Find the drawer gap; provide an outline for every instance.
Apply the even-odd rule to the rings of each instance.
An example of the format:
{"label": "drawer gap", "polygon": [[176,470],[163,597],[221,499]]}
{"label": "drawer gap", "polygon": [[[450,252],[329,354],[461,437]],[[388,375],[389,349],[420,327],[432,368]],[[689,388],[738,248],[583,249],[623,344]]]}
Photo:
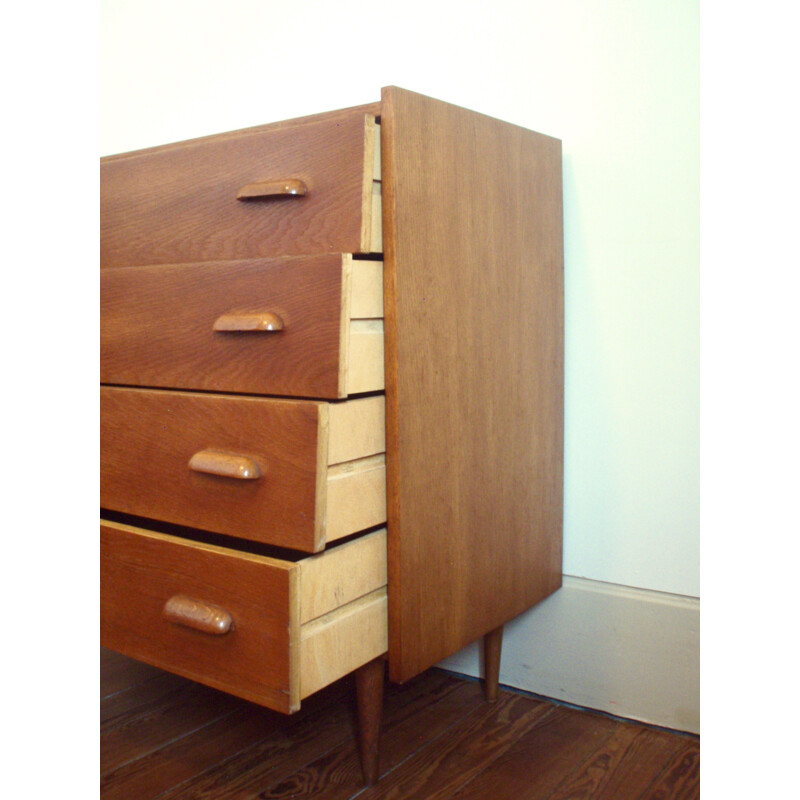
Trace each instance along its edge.
{"label": "drawer gap", "polygon": [[308,553],[230,536],[143,517],[101,508],[101,518],[106,521],[120,523],[186,539],[193,542],[217,546],[245,553],[273,558],[285,561],[296,562],[309,557]]}
{"label": "drawer gap", "polygon": [[[296,563],[311,557],[308,552],[290,549],[174,524],[101,508],[101,520],[124,524],[186,539],[190,541],[217,546],[248,554],[263,556]],[[386,527],[385,521],[327,543],[325,552],[331,551],[368,534]]]}

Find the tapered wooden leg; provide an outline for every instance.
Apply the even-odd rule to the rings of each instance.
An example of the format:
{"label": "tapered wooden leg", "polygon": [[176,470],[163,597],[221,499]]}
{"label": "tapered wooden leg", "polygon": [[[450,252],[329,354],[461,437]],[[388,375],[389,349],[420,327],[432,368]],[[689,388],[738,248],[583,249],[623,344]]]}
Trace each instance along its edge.
{"label": "tapered wooden leg", "polygon": [[485,635],[483,640],[484,654],[485,684],[484,688],[486,700],[491,703],[496,702],[498,689],[502,642],[503,625],[491,631]]}
{"label": "tapered wooden leg", "polygon": [[369,786],[377,782],[379,770],[379,738],[382,713],[385,661],[382,657],[365,664],[355,672],[359,727],[359,738],[362,769],[365,784]]}

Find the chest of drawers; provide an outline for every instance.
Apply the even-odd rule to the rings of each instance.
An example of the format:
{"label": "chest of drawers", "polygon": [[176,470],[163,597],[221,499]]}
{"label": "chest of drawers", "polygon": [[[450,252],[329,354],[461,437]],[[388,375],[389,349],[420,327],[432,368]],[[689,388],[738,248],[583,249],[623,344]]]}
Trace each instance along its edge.
{"label": "chest of drawers", "polygon": [[389,87],[379,103],[101,159],[101,639],[105,646],[289,714],[307,695],[356,670],[365,778],[377,776],[377,736],[384,658],[392,680],[403,682],[476,639],[485,638],[488,695],[496,690],[502,625],[560,587],[563,429],[563,250],[560,141],[401,89]]}

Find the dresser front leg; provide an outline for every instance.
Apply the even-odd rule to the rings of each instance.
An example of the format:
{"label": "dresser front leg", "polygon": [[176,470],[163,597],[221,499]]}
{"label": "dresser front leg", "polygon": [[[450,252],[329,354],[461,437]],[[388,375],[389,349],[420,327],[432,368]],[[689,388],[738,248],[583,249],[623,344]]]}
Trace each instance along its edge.
{"label": "dresser front leg", "polygon": [[355,673],[359,728],[359,744],[364,781],[367,786],[374,784],[378,780],[379,766],[379,739],[383,701],[385,660],[382,656],[358,668]]}
{"label": "dresser front leg", "polygon": [[491,703],[495,702],[497,698],[502,643],[503,627],[502,625],[485,635],[483,639],[485,682],[484,687],[486,700]]}

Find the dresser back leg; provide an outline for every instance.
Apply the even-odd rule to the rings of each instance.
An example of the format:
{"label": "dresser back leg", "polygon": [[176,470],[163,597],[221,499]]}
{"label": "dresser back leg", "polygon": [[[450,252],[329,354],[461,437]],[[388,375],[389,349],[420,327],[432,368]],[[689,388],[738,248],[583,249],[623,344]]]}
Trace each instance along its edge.
{"label": "dresser back leg", "polygon": [[383,701],[385,662],[384,657],[379,657],[357,669],[355,673],[359,728],[359,740],[363,777],[366,785],[373,785],[379,778],[379,739]]}
{"label": "dresser back leg", "polygon": [[484,687],[486,700],[490,702],[495,702],[497,698],[502,643],[503,627],[502,625],[483,636],[485,683]]}

